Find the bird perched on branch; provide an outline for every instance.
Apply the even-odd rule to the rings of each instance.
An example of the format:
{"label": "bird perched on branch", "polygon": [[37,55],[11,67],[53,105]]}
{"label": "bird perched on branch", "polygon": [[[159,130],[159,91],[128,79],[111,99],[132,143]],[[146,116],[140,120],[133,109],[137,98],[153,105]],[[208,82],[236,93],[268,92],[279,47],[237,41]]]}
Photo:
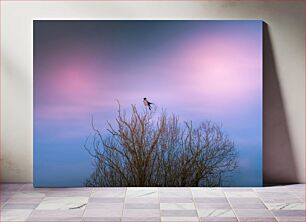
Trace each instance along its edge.
{"label": "bird perched on branch", "polygon": [[144,97],[143,101],[144,105],[145,106],[149,108],[150,111],[151,109],[151,105],[155,103],[153,103],[149,102],[146,97],[145,99]]}

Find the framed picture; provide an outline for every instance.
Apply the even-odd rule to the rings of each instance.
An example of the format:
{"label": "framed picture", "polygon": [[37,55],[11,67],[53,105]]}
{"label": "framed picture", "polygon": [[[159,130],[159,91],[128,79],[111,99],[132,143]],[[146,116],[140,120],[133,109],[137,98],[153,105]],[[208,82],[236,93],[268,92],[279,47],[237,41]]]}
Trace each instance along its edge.
{"label": "framed picture", "polygon": [[179,187],[204,186],[262,186],[262,25],[262,21],[258,20],[35,20],[33,24],[34,28],[34,187],[100,186]]}

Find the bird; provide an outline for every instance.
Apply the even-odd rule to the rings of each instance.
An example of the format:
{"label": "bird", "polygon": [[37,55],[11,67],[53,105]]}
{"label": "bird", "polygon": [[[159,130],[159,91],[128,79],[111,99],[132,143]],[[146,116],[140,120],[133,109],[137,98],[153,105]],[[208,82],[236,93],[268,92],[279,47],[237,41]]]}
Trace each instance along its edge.
{"label": "bird", "polygon": [[146,99],[148,98],[143,98],[144,107],[145,106],[149,108],[150,111],[151,109],[151,105],[155,103],[152,103],[150,102]]}

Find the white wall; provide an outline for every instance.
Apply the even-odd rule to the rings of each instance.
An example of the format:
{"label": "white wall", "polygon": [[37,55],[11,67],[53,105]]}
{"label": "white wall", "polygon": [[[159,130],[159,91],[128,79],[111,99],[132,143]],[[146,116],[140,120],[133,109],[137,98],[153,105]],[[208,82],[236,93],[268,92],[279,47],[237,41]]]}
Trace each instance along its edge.
{"label": "white wall", "polygon": [[1,141],[1,178],[3,182],[32,182],[32,129],[33,94],[32,53],[32,23],[33,19],[132,19],[263,19],[268,25],[268,37],[266,37],[266,54],[265,83],[264,146],[264,174],[266,183],[304,182],[305,168],[305,84],[304,69],[305,65],[304,44],[304,1],[286,1],[193,1],[180,1],[176,2],[152,1],[117,2],[99,1],[92,2],[84,1],[1,1]]}

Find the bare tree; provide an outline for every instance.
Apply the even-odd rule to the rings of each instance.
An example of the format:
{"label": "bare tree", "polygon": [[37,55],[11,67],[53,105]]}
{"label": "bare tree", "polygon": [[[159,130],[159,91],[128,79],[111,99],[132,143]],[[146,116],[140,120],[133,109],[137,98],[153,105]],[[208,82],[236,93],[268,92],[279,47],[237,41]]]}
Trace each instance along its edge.
{"label": "bare tree", "polygon": [[202,123],[196,127],[190,122],[179,123],[179,118],[173,114],[169,116],[164,112],[157,116],[156,111],[144,110],[140,113],[133,104],[132,107],[132,113],[129,117],[122,111],[119,105],[115,126],[109,123],[107,131],[102,134],[95,126],[92,118],[92,126],[94,134],[90,143],[86,140],[85,148],[93,158],[93,163],[95,170],[85,183],[86,186],[220,186],[224,181],[227,174],[233,171],[238,167],[237,154],[234,144],[222,131],[221,126],[208,121]]}

